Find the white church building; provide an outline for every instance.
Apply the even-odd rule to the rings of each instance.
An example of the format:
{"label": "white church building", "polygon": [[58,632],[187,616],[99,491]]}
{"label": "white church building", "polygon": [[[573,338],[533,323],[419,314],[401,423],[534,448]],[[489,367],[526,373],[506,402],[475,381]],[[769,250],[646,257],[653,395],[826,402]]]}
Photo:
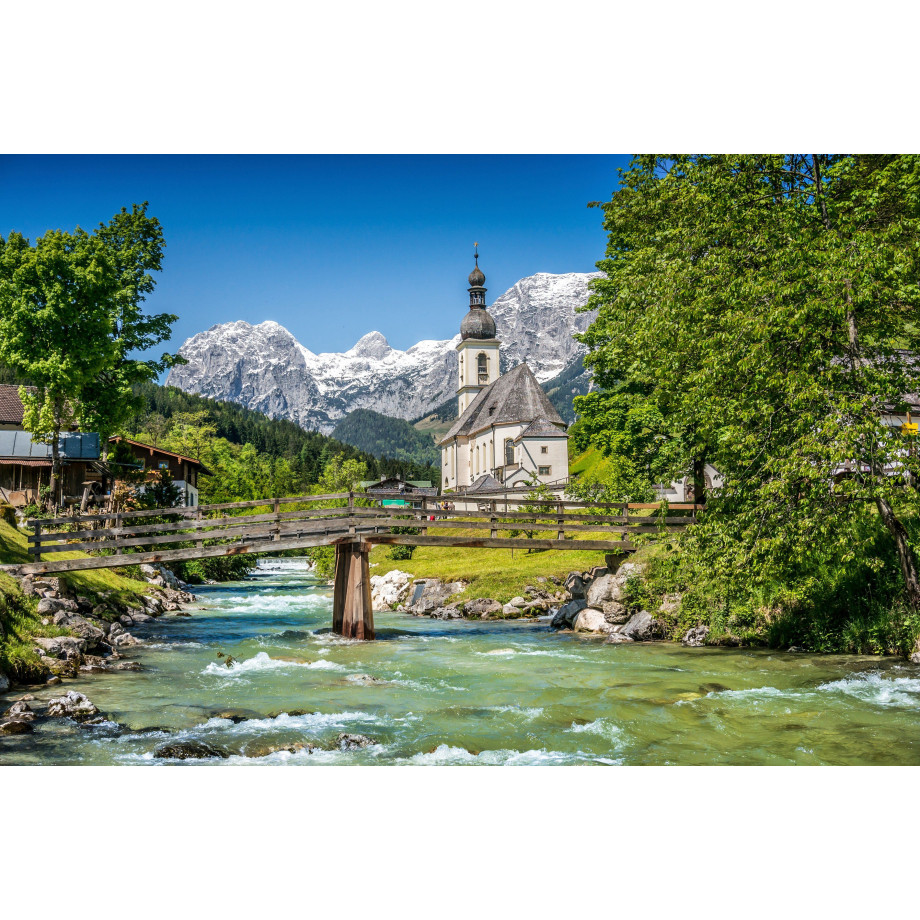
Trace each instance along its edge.
{"label": "white church building", "polygon": [[535,479],[548,484],[568,479],[568,452],[566,426],[527,365],[522,363],[501,376],[499,362],[500,345],[494,319],[487,311],[485,301],[485,276],[478,268],[478,249],[474,256],[476,264],[469,277],[469,311],[460,324],[461,340],[457,346],[459,384],[457,389],[459,417],[441,442],[441,490],[466,491],[487,491],[528,485]]}

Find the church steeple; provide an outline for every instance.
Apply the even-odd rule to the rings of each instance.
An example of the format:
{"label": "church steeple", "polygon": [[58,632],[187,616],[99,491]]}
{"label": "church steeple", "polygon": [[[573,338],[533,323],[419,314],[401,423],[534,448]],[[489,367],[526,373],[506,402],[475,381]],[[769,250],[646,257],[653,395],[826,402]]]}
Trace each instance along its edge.
{"label": "church steeple", "polygon": [[485,307],[485,277],[478,265],[478,242],[474,246],[474,268],[468,277],[470,302],[469,311],[462,321],[460,326],[461,340],[457,347],[459,354],[459,385],[458,389],[459,411],[461,415],[480,391],[499,378],[499,342],[496,337],[496,326],[494,320]]}

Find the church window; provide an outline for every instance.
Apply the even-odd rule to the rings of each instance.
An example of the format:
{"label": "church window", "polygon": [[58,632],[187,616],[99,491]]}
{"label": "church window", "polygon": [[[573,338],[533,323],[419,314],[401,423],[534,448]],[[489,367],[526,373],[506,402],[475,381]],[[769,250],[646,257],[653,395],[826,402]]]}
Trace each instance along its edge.
{"label": "church window", "polygon": [[538,466],[538,474],[542,476],[550,475],[551,471],[551,467],[547,466]]}
{"label": "church window", "polygon": [[541,446],[541,454],[547,454],[548,452],[548,447],[546,446]]}
{"label": "church window", "polygon": [[514,447],[512,438],[507,438],[504,443],[505,459],[505,465],[512,465],[514,462]]}
{"label": "church window", "polygon": [[479,383],[483,384],[488,382],[488,367],[486,353],[480,353],[477,360]]}

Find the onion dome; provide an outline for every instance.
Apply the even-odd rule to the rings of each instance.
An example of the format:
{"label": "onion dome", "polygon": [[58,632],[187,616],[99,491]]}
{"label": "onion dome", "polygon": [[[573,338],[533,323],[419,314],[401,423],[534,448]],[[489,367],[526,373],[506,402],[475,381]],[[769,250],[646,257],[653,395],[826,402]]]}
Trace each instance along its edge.
{"label": "onion dome", "polygon": [[469,285],[472,287],[482,287],[486,279],[482,271],[478,268],[478,260],[477,263],[473,270],[468,277]]}
{"label": "onion dome", "polygon": [[496,335],[496,325],[494,320],[484,307],[476,307],[470,309],[461,322],[460,331],[462,339],[494,339]]}

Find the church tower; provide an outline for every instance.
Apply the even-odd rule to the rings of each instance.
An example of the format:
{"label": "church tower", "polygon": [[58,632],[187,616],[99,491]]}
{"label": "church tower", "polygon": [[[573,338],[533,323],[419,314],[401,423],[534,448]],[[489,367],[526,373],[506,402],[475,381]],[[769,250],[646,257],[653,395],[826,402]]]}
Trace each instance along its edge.
{"label": "church tower", "polygon": [[496,328],[494,320],[485,308],[485,277],[478,265],[478,242],[474,249],[475,266],[469,277],[469,311],[460,324],[461,342],[456,346],[459,354],[459,384],[458,389],[459,413],[461,417],[479,392],[499,378],[499,354],[500,344],[496,336]]}

